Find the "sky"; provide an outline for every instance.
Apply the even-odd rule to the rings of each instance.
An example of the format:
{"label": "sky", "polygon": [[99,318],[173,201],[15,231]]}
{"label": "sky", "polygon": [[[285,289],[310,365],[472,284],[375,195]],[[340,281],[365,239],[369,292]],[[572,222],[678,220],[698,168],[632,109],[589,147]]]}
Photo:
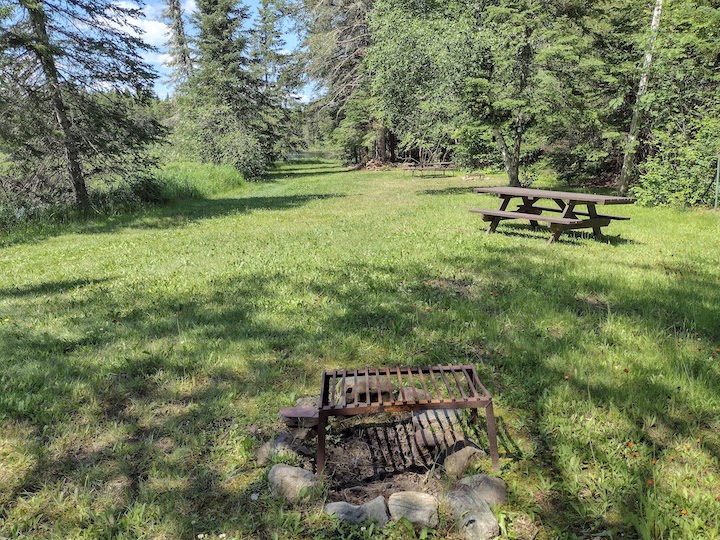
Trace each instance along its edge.
{"label": "sky", "polygon": [[[168,25],[163,22],[162,13],[165,8],[165,2],[161,0],[146,0],[146,4],[143,10],[144,17],[132,22],[144,32],[142,36],[145,42],[157,48],[157,52],[144,52],[143,57],[160,75],[155,84],[156,95],[163,98],[172,93],[172,86],[169,80],[170,71],[165,64],[169,58],[167,53],[165,44],[168,40]],[[186,17],[196,10],[195,0],[182,0],[181,5]],[[252,18],[257,14],[258,0],[244,0],[244,4],[249,7],[249,12]],[[284,36],[289,50],[297,45],[297,36],[289,32]],[[252,26],[252,20],[248,24]]]}

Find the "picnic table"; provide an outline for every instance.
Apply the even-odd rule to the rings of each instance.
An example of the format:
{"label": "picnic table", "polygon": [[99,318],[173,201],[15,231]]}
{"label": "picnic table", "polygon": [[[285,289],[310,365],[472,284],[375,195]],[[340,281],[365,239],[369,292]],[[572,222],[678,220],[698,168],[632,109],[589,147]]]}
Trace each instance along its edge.
{"label": "picnic table", "polygon": [[[510,219],[528,219],[533,228],[537,227],[539,222],[547,222],[552,233],[548,241],[549,244],[558,239],[564,231],[578,229],[592,229],[596,239],[603,239],[602,228],[609,225],[612,221],[630,219],[629,217],[597,213],[596,205],[631,204],[635,202],[634,198],[558,191],[517,187],[474,187],[474,193],[486,193],[498,195],[501,201],[499,210],[483,209],[471,209],[470,212],[483,214],[483,220],[490,222],[487,233],[493,233],[500,221]],[[521,199],[519,207],[511,211],[507,209],[513,199]],[[538,204],[542,201],[553,201],[547,205]]]}
{"label": "picnic table", "polygon": [[415,176],[415,172],[419,172],[421,177],[425,171],[434,172],[442,172],[444,177],[447,170],[448,171],[454,170],[454,164],[451,162],[427,162],[411,163],[413,162],[403,164],[402,169],[411,171],[411,176]]}

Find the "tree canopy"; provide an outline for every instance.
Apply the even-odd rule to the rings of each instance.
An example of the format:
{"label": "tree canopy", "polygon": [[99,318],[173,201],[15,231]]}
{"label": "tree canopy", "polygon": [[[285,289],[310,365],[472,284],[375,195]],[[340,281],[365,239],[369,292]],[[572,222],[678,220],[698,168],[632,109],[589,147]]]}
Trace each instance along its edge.
{"label": "tree canopy", "polygon": [[[5,196],[61,201],[71,196],[81,207],[89,204],[88,184],[126,182],[152,171],[154,158],[180,158],[234,165],[247,179],[262,179],[277,158],[311,146],[332,147],[349,163],[450,160],[465,168],[493,167],[505,170],[510,185],[532,182],[536,168],[547,168],[569,183],[618,184],[648,204],[707,204],[719,145],[720,8],[716,0],[665,1],[633,0],[490,0],[480,3],[464,0],[261,0],[255,12],[238,0],[199,0],[193,13],[185,13],[179,0],[167,0],[163,16],[169,27],[167,47],[173,90],[172,99],[161,105],[151,89],[156,75],[142,57],[153,49],[143,42],[137,23],[143,15],[139,3],[102,0],[33,1],[6,0],[0,8],[0,146],[4,164],[0,177]],[[288,52],[285,36],[290,25],[302,38],[297,50]],[[307,85],[315,87],[309,104],[300,104],[296,93]]]}

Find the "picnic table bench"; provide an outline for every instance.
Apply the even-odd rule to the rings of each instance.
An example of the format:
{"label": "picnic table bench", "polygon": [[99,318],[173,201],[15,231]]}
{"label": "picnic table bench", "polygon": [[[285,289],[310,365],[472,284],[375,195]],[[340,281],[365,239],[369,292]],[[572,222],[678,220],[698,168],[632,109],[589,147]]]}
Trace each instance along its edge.
{"label": "picnic table bench", "polygon": [[473,419],[477,417],[477,408],[485,408],[488,439],[493,469],[499,470],[499,461],[492,396],[479,380],[474,365],[447,365],[449,366],[345,369],[324,371],[322,377],[318,419],[318,439],[316,463],[318,475],[322,474],[325,464],[326,427],[329,416],[351,416],[390,412],[472,408]]}
{"label": "picnic table bench", "polygon": [[452,162],[424,162],[416,163],[412,162],[403,164],[402,169],[411,171],[411,176],[415,176],[415,172],[419,172],[421,174],[426,171],[433,172],[442,172],[444,177],[446,171],[454,170],[455,166]]}
{"label": "picnic table bench", "polygon": [[[629,204],[636,202],[633,198],[526,188],[518,187],[483,187],[474,189],[475,193],[482,193],[496,194],[502,200],[498,210],[486,209],[470,209],[470,212],[482,214],[484,221],[490,222],[487,233],[493,233],[500,221],[510,219],[527,219],[533,228],[537,228],[539,222],[547,223],[552,233],[548,241],[549,244],[558,239],[564,231],[576,229],[592,229],[596,239],[603,239],[602,227],[608,226],[612,221],[630,219],[629,217],[597,213],[596,205]],[[520,205],[514,210],[507,210],[512,199],[522,199]],[[554,202],[557,206],[539,205],[538,201],[549,200]],[[584,210],[578,208],[585,206]]]}

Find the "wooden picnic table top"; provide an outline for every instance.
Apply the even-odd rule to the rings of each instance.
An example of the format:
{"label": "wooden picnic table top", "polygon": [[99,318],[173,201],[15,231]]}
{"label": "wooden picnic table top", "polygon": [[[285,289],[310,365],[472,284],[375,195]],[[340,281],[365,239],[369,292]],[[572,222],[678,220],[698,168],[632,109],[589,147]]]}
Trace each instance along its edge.
{"label": "wooden picnic table top", "polygon": [[570,201],[578,203],[585,203],[605,205],[612,204],[631,204],[635,202],[634,198],[618,196],[612,196],[580,193],[518,187],[500,186],[498,187],[480,187],[474,188],[474,192],[479,193],[487,193],[496,194],[502,197],[524,197],[538,199],[558,199]]}

